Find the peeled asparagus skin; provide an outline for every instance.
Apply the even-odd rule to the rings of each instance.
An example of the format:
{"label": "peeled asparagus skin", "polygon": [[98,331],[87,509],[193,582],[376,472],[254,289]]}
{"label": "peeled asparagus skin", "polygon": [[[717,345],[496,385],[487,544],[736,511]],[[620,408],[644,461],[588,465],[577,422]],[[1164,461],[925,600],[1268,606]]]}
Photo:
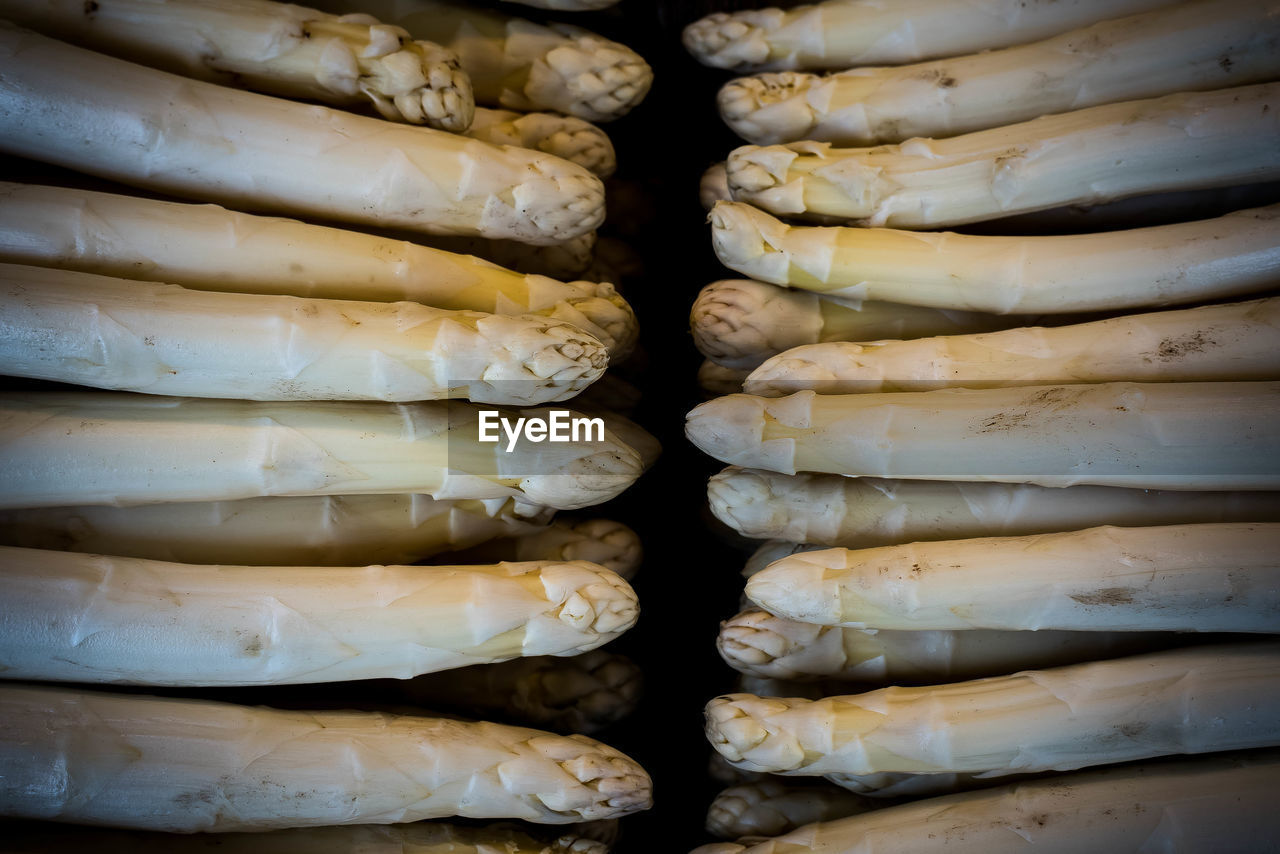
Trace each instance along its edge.
{"label": "peeled asparagus skin", "polygon": [[412,41],[403,29],[384,25],[367,15],[333,16],[299,6],[265,0],[236,0],[235,4],[177,0],[158,3],[141,0],[96,0],[91,12],[78,0],[3,0],[0,14],[13,22],[89,48],[198,79],[241,86],[278,95],[317,100],[339,106],[372,105],[387,119],[427,125],[448,131],[462,131],[471,123],[474,103],[470,82],[454,54],[433,43]]}
{"label": "peeled asparagus skin", "polygon": [[728,839],[775,836],[817,821],[828,821],[846,817],[879,807],[878,803],[830,785],[798,785],[793,781],[771,778],[754,783],[747,783],[730,787],[717,794],[708,811],[706,822],[707,831],[717,837]]}
{"label": "peeled asparagus skin", "polygon": [[1045,486],[1104,485],[1149,489],[1277,489],[1280,480],[1280,382],[1250,382],[1110,383],[821,396],[807,390],[778,399],[733,394],[700,404],[686,418],[686,435],[701,450],[727,463],[792,474],[802,471],[864,476],[965,481],[1026,482]]}
{"label": "peeled asparagus skin", "polygon": [[634,592],[618,575],[586,561],[505,563],[474,566],[273,567],[183,564],[1,546],[0,585],[13,612],[0,629],[0,655],[8,678],[173,686],[279,685],[377,678],[410,678],[420,674],[531,655],[569,654],[594,649],[633,626],[638,613]]}
{"label": "peeled asparagus skin", "polygon": [[1049,533],[1109,524],[1132,526],[1219,522],[1280,522],[1280,492],[1164,491],[1081,485],[1059,488],[1022,484],[897,480],[803,473],[791,476],[763,470],[729,467],[711,478],[708,485],[709,504],[716,517],[745,536],[831,546],[862,548],[928,540]]}
{"label": "peeled asparagus skin", "polygon": [[591,734],[623,719],[634,711],[640,699],[643,678],[639,667],[626,658],[600,649],[575,655],[526,657],[495,664],[487,664],[418,677],[405,683],[403,689],[412,701],[434,708],[459,708],[483,716],[499,715],[526,724],[559,732]]}
{"label": "peeled asparagus skin", "polygon": [[405,300],[445,309],[479,311],[503,315],[534,314],[571,323],[599,339],[614,353],[625,354],[638,334],[633,310],[611,285],[583,281],[563,282],[545,276],[520,274],[474,256],[458,254],[413,243],[280,218],[244,214],[214,205],[192,205],[97,192],[0,182],[0,259],[14,263],[63,268],[122,278],[167,282],[198,290],[273,293],[304,297],[387,302]]}
{"label": "peeled asparagus skin", "polygon": [[518,17],[431,0],[325,0],[319,5],[369,13],[407,29],[413,36],[439,43],[455,52],[472,81],[477,103],[524,112],[545,110],[564,113],[593,122],[609,121],[626,114],[643,100],[652,82],[652,70],[639,55],[624,45],[599,36],[583,28],[565,24],[543,26]]}
{"label": "peeled asparagus skin", "polygon": [[893,67],[855,68],[826,76],[787,71],[731,80],[720,90],[717,101],[723,120],[742,138],[758,146],[812,139],[848,147],[900,142],[913,137],[943,137],[991,128],[1097,105],[1265,82],[1280,74],[1280,7],[1265,0],[1199,0],[1172,7],[1104,21],[1038,42],[925,63]]}
{"label": "peeled asparagus skin", "polygon": [[11,118],[0,127],[0,150],[171,195],[216,202],[244,210],[280,213],[420,232],[507,238],[540,245],[572,239],[597,227],[604,217],[604,191],[599,179],[578,165],[525,149],[495,146],[452,133],[410,126],[192,80],[97,54],[6,25],[0,32],[0,66],[6,83],[0,90],[0,111]]}
{"label": "peeled asparagus skin", "polygon": [[875,629],[912,630],[1000,629],[1014,631],[1048,629],[1073,631],[1280,632],[1280,523],[1209,523],[1151,527],[1099,527],[1063,533],[903,544],[863,550],[833,549],[797,554],[779,560],[747,581],[746,595],[773,614],[808,623]]}
{"label": "peeled asparagus skin", "polygon": [[[503,443],[478,443],[478,405],[461,402],[394,404],[342,401],[249,402],[91,392],[0,394],[0,508],[40,507],[88,504],[124,505],[184,501],[215,501],[263,496],[411,493],[446,499],[514,498],[563,510],[604,502],[622,492],[642,472],[639,455],[606,432],[604,443],[521,444],[508,454]],[[545,410],[522,410],[519,417],[551,418]]]}
{"label": "peeled asparagus skin", "polygon": [[98,854],[145,854],[152,851],[168,854],[295,854],[301,850],[313,854],[349,854],[355,850],[367,854],[483,854],[498,850],[506,854],[608,854],[605,844],[566,833],[552,841],[537,839],[513,825],[497,823],[476,827],[449,824],[437,821],[382,825],[351,825],[218,834],[177,834],[78,827],[62,824],[7,821],[6,842],[12,852],[46,852],[60,850],[94,851]]}
{"label": "peeled asparagus skin", "polygon": [[825,226],[791,226],[748,204],[723,201],[711,210],[712,242],[721,263],[753,279],[849,299],[879,300],[938,308],[1020,314],[1095,311],[1159,306],[1234,296],[1270,289],[1280,280],[1280,206],[1253,208],[1199,221],[1091,234],[1019,237]]}
{"label": "peeled asparagus skin", "polygon": [[739,369],[756,367],[771,356],[799,345],[837,340],[878,340],[882,338],[910,338],[960,331],[974,331],[1005,327],[1021,321],[971,312],[942,311],[882,302],[846,302],[748,280],[720,280],[702,288],[691,309],[690,322],[695,344],[701,353],[724,367]]}
{"label": "peeled asparagus skin", "polygon": [[525,530],[509,537],[491,538],[465,551],[443,556],[441,560],[451,563],[479,563],[503,560],[525,561],[542,560],[585,560],[603,566],[628,580],[634,576],[641,563],[643,551],[639,536],[627,526],[612,520],[598,518],[578,520],[560,519],[545,527]]}
{"label": "peeled asparagus skin", "polygon": [[469,136],[496,144],[513,145],[537,150],[577,163],[602,178],[608,178],[616,169],[616,155],[611,141],[603,130],[581,119],[544,112],[523,113],[477,107],[475,118],[465,133]]}
{"label": "peeled asparagus skin", "polygon": [[411,401],[466,397],[479,403],[538,404],[566,399],[604,373],[609,357],[604,345],[574,325],[544,318],[439,309],[411,302],[388,303],[190,290],[176,285],[134,281],[67,270],[0,264],[0,372],[10,375],[155,394],[257,400],[362,400]]}
{"label": "peeled asparagus skin", "polygon": [[1258,840],[1273,839],[1280,831],[1271,796],[1280,773],[1274,754],[1164,762],[1056,776],[981,791],[915,801],[844,819],[805,826],[782,836],[752,845],[721,849],[726,854],[795,854],[814,851],[856,851],[868,854],[935,851],[940,842],[960,854],[1027,848],[1057,854],[1085,851],[1244,851],[1256,849]]}
{"label": "peeled asparagus skin", "polygon": [[788,9],[764,8],[709,15],[687,26],[682,37],[687,50],[704,65],[737,70],[804,69],[838,69],[877,64],[891,65],[970,53],[1034,41],[1099,21],[1171,5],[1175,0],[1120,0],[1116,2],[1026,3],[1019,0],[991,0],[967,5],[963,16],[946,0],[910,0],[887,5],[875,0],[830,0]]}
{"label": "peeled asparagus skin", "polygon": [[1198,647],[922,688],[887,688],[862,694],[813,701],[738,694],[719,697],[707,704],[707,735],[715,749],[732,762],[751,770],[812,776],[833,773],[990,771],[993,775],[1071,769],[1179,753],[1199,753],[1280,745],[1280,643],[1272,642]]}
{"label": "peeled asparagus skin", "polygon": [[0,687],[0,711],[7,724],[0,736],[0,800],[8,816],[179,832],[243,831],[336,824],[395,823],[456,815],[477,818],[520,818],[540,823],[561,824],[627,814],[650,806],[650,780],[641,767],[622,753],[584,736],[558,736],[536,730],[492,724],[357,712],[288,712],[203,701],[108,694],[60,688],[7,685]]}
{"label": "peeled asparagus skin", "polygon": [[945,227],[1071,204],[1091,204],[1148,193],[1216,187],[1280,178],[1280,147],[1273,143],[1280,130],[1280,84],[1264,84],[1096,106],[940,140],[912,139],[898,145],[873,148],[835,148],[826,143],[804,141],[785,145],[738,148],[727,157],[728,184],[735,200],[752,203],[776,215],[834,218],[864,225],[915,228]]}
{"label": "peeled asparagus skin", "polygon": [[481,500],[436,500],[424,495],[277,496],[226,501],[151,504],[128,507],[85,506],[0,510],[0,542],[13,546],[62,550],[187,563],[265,565],[327,565],[410,564],[441,552],[464,549],[494,538],[532,533],[550,524],[554,510],[509,498]]}
{"label": "peeled asparagus skin", "polygon": [[1253,301],[1131,315],[1059,327],[1026,327],[994,332],[868,343],[834,342],[797,347],[773,357],[752,372],[742,385],[745,393],[775,398],[806,389],[828,394],[923,390],[954,387],[983,388],[1067,383],[1267,380],[1280,378],[1280,356],[1274,348],[1280,334],[1280,297]]}
{"label": "peeled asparagus skin", "polygon": [[822,625],[777,616],[760,608],[749,608],[721,624],[716,647],[727,664],[740,672],[765,678],[802,681],[827,680],[881,684],[978,678],[1009,673],[1024,669],[1050,667],[1137,653],[1176,644],[1176,636],[1154,632],[1122,631],[1084,631],[890,630],[870,630]]}

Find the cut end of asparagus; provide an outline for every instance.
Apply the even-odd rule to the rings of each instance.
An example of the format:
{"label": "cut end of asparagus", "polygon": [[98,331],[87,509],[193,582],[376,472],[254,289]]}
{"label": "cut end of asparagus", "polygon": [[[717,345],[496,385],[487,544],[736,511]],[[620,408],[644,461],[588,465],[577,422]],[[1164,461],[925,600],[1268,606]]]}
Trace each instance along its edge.
{"label": "cut end of asparagus", "polygon": [[717,640],[717,650],[728,665],[737,671],[766,678],[789,679],[806,676],[778,662],[806,648],[812,648],[827,628],[780,618],[762,610],[749,610],[739,614],[722,623]]}
{"label": "cut end of asparagus", "polygon": [[[345,93],[358,91],[368,97],[384,118],[455,132],[465,130],[472,122],[475,106],[470,78],[462,71],[456,54],[429,42],[412,41],[404,29],[379,23],[367,15],[357,14],[334,19],[322,19],[305,22],[303,36],[307,39],[328,38],[323,58],[324,77],[319,81],[328,88]],[[367,32],[367,42],[341,36]]]}
{"label": "cut end of asparagus", "polygon": [[756,280],[784,286],[788,284],[792,258],[785,250],[784,239],[792,227],[749,204],[729,201],[715,203],[708,218],[712,228],[712,244],[717,257],[725,266]]}
{"label": "cut end of asparagus", "polygon": [[[652,785],[650,777],[639,764],[620,752],[586,736],[574,735],[565,737],[547,736],[530,738],[528,745],[543,756],[557,763],[558,767],[577,782],[578,786],[565,786],[553,796],[544,795],[539,798],[549,810],[562,816],[564,821],[585,821],[614,818],[647,809],[652,805]],[[513,774],[512,785],[518,784],[518,778]]]}
{"label": "cut end of asparagus", "polygon": [[777,7],[731,13],[713,13],[690,24],[683,30],[682,41],[687,51],[702,64],[712,67],[732,70],[763,65],[770,59],[769,32],[783,23],[786,14]]}
{"label": "cut end of asparagus", "polygon": [[705,714],[707,738],[718,753],[734,764],[747,769],[783,772],[801,768],[808,762],[804,748],[790,732],[768,727],[768,718],[811,704],[808,699],[761,697],[750,694],[731,694],[715,698],[706,705]]}
{"label": "cut end of asparagus", "polygon": [[822,323],[821,313],[817,309],[817,297],[811,294],[795,292],[752,280],[721,280],[708,285],[700,292],[691,309],[690,324],[695,345],[703,355],[726,367],[735,368],[755,368],[767,357],[797,345],[818,340]]}
{"label": "cut end of asparagus", "polygon": [[[652,84],[652,70],[640,56],[624,45],[603,38],[581,28],[565,25],[556,25],[551,28],[567,37],[567,41],[551,49],[531,64],[524,92],[530,104],[554,110],[589,121],[603,122],[622,117],[642,101]],[[520,105],[512,104],[513,108],[520,109]]]}
{"label": "cut end of asparagus", "polygon": [[721,161],[710,166],[702,175],[699,186],[699,201],[703,208],[710,212],[718,202],[732,200],[727,181],[727,170],[725,162]]}
{"label": "cut end of asparagus", "polygon": [[739,136],[755,145],[770,145],[809,138],[818,122],[818,115],[806,96],[821,78],[815,75],[791,71],[783,71],[732,80],[723,86],[717,96],[717,104],[724,122]]}

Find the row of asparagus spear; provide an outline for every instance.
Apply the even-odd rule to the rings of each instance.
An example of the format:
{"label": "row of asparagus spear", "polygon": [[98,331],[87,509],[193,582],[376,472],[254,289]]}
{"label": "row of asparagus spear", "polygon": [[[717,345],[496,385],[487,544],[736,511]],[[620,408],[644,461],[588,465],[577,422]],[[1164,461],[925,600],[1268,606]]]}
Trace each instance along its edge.
{"label": "row of asparagus spear", "polygon": [[[617,165],[608,135],[593,124],[622,116],[646,95],[652,72],[634,51],[575,26],[551,25],[429,0],[313,9],[266,1],[72,2],[0,2],[0,152],[70,171],[38,184],[12,165],[0,190],[0,373],[20,379],[0,404],[0,582],[5,603],[0,658],[8,683],[0,687],[0,814],[129,830],[69,831],[32,823],[5,825],[19,848],[234,848],[603,853],[617,833],[609,821],[650,806],[651,779],[634,759],[584,734],[609,727],[634,709],[641,683],[631,661],[598,648],[635,624],[639,605],[629,582],[642,556],[636,533],[609,518],[556,518],[556,511],[592,507],[622,493],[657,456],[657,442],[623,414],[635,391],[605,371],[636,346],[636,315],[612,284],[519,272],[470,254],[528,246],[553,259],[580,255],[605,219],[603,182]],[[591,438],[564,444],[480,442],[484,409],[528,420],[569,399]],[[111,684],[180,690],[304,685],[321,694],[261,694],[273,709],[184,696],[106,693]],[[566,826],[547,834],[527,826],[415,824],[452,815]],[[400,688],[363,709],[357,698],[389,678]],[[601,8],[609,3],[551,1],[550,8]]]}
{"label": "row of asparagus spear", "polygon": [[[698,854],[968,850],[1245,850],[1280,833],[1265,800],[1280,778],[1271,749],[1280,743],[1280,602],[1280,483],[1274,286],[1280,281],[1280,230],[1273,205],[1203,213],[1215,192],[1230,204],[1238,186],[1280,179],[1275,12],[1265,4],[1221,2],[1043,3],[828,0],[810,5],[713,14],[685,28],[685,47],[704,64],[750,75],[726,82],[717,98],[724,122],[749,143],[706,172],[700,190],[717,258],[740,276],[703,288],[690,313],[694,341],[706,358],[698,379],[713,398],[690,412],[685,430],[693,444],[729,466],[707,484],[711,513],[740,535],[765,541],[746,562],[743,611],[722,623],[716,645],[741,686],[706,705],[706,732],[728,787],[709,809],[707,831],[734,842],[701,846]],[[1151,196],[1151,207],[1190,205],[1193,215],[1151,216],[1063,234],[1053,209]]]}

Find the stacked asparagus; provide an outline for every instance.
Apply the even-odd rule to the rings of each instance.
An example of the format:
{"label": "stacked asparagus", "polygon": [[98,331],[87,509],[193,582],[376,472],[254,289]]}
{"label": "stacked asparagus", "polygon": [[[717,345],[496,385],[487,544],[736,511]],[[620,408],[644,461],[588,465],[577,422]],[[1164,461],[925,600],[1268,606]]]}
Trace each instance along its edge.
{"label": "stacked asparagus", "polygon": [[[1277,356],[1280,220],[1275,206],[1109,232],[1023,237],[999,218],[1134,196],[1229,187],[1280,178],[1280,14],[1258,2],[1017,4],[993,0],[958,10],[933,0],[894,4],[851,1],[713,15],[686,28],[685,46],[706,65],[759,73],[726,83],[718,100],[724,121],[749,142],[703,178],[716,256],[745,279],[704,288],[691,313],[705,387],[743,386],[690,412],[686,432],[695,445],[730,466],[708,484],[712,513],[739,533],[768,541],[747,564],[747,610],[721,625],[720,654],[753,682],[802,679],[818,688],[773,682],[707,704],[707,737],[738,771],[828,779],[862,797],[769,788],[727,791],[711,810],[709,830],[742,843],[705,846],[699,852],[932,849],[931,838],[988,852],[1013,835],[1059,850],[1184,845],[1211,838],[1226,850],[1280,831],[1261,794],[1280,780],[1272,754],[1079,773],[869,811],[869,802],[995,785],[1005,777],[1280,744],[1280,645],[1245,637],[1280,633],[1280,361]],[[1225,819],[1200,812],[1204,786]],[[930,231],[992,221],[977,234]],[[1138,805],[1125,818],[1112,808],[1130,798]],[[1187,633],[1223,633],[1207,646]],[[787,802],[807,805],[788,819]]]}
{"label": "stacked asparagus", "polygon": [[[630,528],[606,519],[553,519],[616,497],[653,461],[657,444],[638,425],[585,401],[580,411],[548,407],[584,392],[636,344],[635,314],[612,285],[523,273],[417,242],[430,235],[551,247],[588,236],[604,219],[603,175],[614,167],[607,135],[576,116],[607,119],[635,106],[648,88],[647,66],[628,50],[569,27],[552,41],[518,19],[488,33],[489,49],[511,48],[503,79],[529,78],[528,98],[507,107],[569,111],[569,116],[478,111],[495,86],[453,48],[365,14],[339,15],[263,0],[228,3],[0,2],[0,14],[42,34],[0,23],[4,80],[0,151],[67,169],[60,186],[0,183],[0,374],[71,387],[19,386],[0,395],[0,581],[6,590],[0,645],[6,679],[195,689],[401,679],[508,661],[434,687],[410,682],[404,700],[530,718],[565,735],[510,724],[364,711],[281,711],[216,702],[13,683],[0,688],[4,720],[0,805],[4,815],[170,832],[374,825],[457,815],[559,824],[614,818],[649,806],[650,779],[631,758],[580,733],[613,721],[635,703],[636,673],[627,660],[595,649],[635,624],[639,543]],[[544,842],[508,828],[457,830],[444,827],[408,833],[352,828],[365,837],[272,837],[282,845],[417,845],[449,850],[604,851],[605,844],[578,834]],[[85,188],[77,173],[129,184],[148,195]],[[105,836],[87,846],[133,845]]]}

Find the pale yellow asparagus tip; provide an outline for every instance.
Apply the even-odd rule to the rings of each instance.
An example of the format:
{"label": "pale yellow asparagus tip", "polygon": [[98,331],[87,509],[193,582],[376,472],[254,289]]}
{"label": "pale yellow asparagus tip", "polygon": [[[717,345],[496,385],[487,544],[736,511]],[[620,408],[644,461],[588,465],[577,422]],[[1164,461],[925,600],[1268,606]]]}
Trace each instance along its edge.
{"label": "pale yellow asparagus tip", "polygon": [[553,48],[531,66],[524,91],[532,104],[539,105],[593,122],[606,122],[625,115],[642,101],[652,85],[653,71],[643,58],[624,45],[603,38],[584,29],[567,25],[557,25],[551,28],[567,38],[563,43]]}
{"label": "pale yellow asparagus tip", "polygon": [[797,553],[783,559],[748,579],[744,594],[750,599],[767,607],[767,603],[786,601],[789,607],[786,617],[822,625],[835,625],[842,621],[844,610],[839,581],[827,578],[845,565],[846,549],[833,548]]}
{"label": "pale yellow asparagus tip", "polygon": [[351,24],[369,26],[369,40],[359,51],[349,48],[346,54],[333,57],[326,51],[326,71],[342,80],[342,88],[354,88],[368,97],[383,117],[455,132],[465,131],[474,118],[475,104],[470,79],[462,69],[456,54],[431,42],[411,40],[403,29],[382,24],[371,16],[357,13],[338,18],[336,22],[312,21],[305,25],[304,38],[311,39],[318,35],[339,34]]}
{"label": "pale yellow asparagus tip", "polygon": [[[808,762],[805,748],[793,733],[775,726],[770,727],[764,722],[775,720],[794,708],[807,709],[813,701],[794,698],[761,697],[750,694],[731,694],[718,697],[708,703],[705,710],[707,736],[715,750],[731,762],[740,764],[749,770],[786,771],[804,767]],[[862,733],[871,731],[884,715],[868,712],[863,716],[849,715],[841,718],[842,734],[849,740],[855,739]]]}
{"label": "pale yellow asparagus tip", "polygon": [[[725,200],[714,204],[708,217],[712,228],[712,246],[721,263],[756,280],[779,285],[802,284],[812,279],[815,283],[825,281],[830,274],[835,238],[833,233],[815,228],[795,233],[789,225],[750,204]],[[786,238],[803,235],[803,252],[794,251]]]}
{"label": "pale yellow asparagus tip", "polygon": [[786,529],[790,520],[790,514],[785,506],[774,499],[771,480],[777,474],[730,466],[710,478],[707,489],[710,509],[715,517],[747,537],[768,537]]}
{"label": "pale yellow asparagus tip", "polygon": [[832,651],[842,658],[843,639],[841,630],[777,617],[765,610],[753,609],[741,613],[722,623],[716,642],[718,652],[728,665],[739,672],[766,678],[804,679],[808,674],[794,670],[784,664],[778,664],[779,659],[788,659],[801,653],[806,660],[816,659],[825,651]]}
{"label": "pale yellow asparagus tip", "polygon": [[542,112],[522,113],[506,110],[477,108],[474,121],[466,132],[468,136],[496,144],[505,144],[534,149],[577,163],[602,178],[612,175],[616,168],[616,154],[611,140],[602,129],[580,118]]}
{"label": "pale yellow asparagus tip", "polygon": [[742,138],[759,145],[780,143],[809,138],[809,132],[819,121],[818,109],[804,96],[821,78],[816,75],[793,71],[781,71],[732,80],[723,86],[717,96],[717,103],[722,117],[727,125]]}
{"label": "pale yellow asparagus tip", "polygon": [[721,280],[706,286],[698,295],[691,309],[690,324],[695,345],[702,354],[727,367],[753,367],[792,343],[789,339],[796,337],[812,341],[818,339],[822,320],[821,313],[812,310],[813,297],[744,280]]}
{"label": "pale yellow asparagus tip", "polygon": [[686,26],[682,34],[683,45],[695,59],[708,66],[729,69],[763,64],[770,59],[771,51],[768,37],[769,31],[784,23],[785,13],[779,8],[765,8],[731,13],[721,12],[708,15]]}

